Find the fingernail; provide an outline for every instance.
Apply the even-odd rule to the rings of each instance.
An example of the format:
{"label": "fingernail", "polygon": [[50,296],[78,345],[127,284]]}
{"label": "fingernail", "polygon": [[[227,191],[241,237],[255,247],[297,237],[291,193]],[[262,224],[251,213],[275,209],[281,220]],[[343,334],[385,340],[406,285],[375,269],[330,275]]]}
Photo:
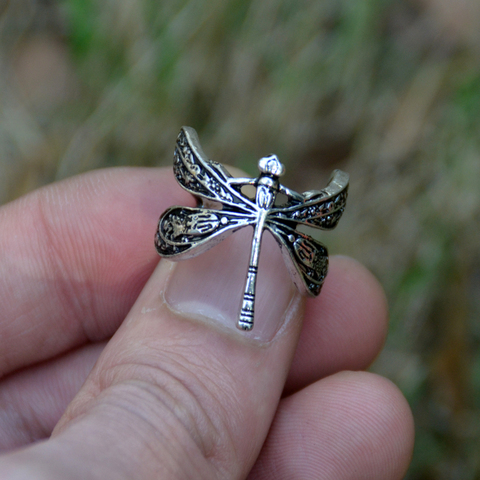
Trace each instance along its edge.
{"label": "fingernail", "polygon": [[278,245],[268,231],[263,234],[256,289],[254,327],[248,332],[238,330],[236,326],[242,301],[249,261],[253,229],[245,228],[235,233],[210,250],[195,258],[178,262],[169,280],[165,292],[165,299],[170,308],[186,316],[213,323],[235,331],[239,335],[269,342],[281,328],[288,317],[288,312],[298,299],[299,294],[292,281],[285,265]]}

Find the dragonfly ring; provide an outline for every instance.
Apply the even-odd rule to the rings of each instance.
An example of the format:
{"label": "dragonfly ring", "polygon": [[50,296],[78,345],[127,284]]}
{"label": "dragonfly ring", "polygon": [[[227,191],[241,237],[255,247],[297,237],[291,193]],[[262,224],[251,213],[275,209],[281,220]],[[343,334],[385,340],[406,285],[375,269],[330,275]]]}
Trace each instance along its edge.
{"label": "dragonfly ring", "polygon": [[[201,147],[195,129],[183,126],[177,139],[174,155],[174,172],[176,179],[181,186],[196,197],[199,205],[193,208],[180,206],[174,206],[166,210],[160,218],[155,238],[155,246],[161,256],[175,261],[194,257],[206,251],[240,228],[251,225],[254,230],[252,241],[249,265],[247,269],[244,292],[237,323],[238,329],[249,330],[253,329],[257,272],[263,231],[267,229],[277,241],[288,269],[297,288],[301,291],[312,296],[319,294],[328,269],[328,253],[326,247],[311,237],[297,230],[297,226],[304,225],[319,229],[331,229],[336,226],[344,211],[347,197],[349,176],[340,170],[335,170],[327,186],[321,190],[313,190],[300,194],[283,186],[279,181],[285,170],[275,154],[261,158],[257,164],[261,174],[256,178],[235,178],[220,164],[207,158]],[[242,193],[242,188],[248,184],[256,189],[255,197],[251,198]]]}

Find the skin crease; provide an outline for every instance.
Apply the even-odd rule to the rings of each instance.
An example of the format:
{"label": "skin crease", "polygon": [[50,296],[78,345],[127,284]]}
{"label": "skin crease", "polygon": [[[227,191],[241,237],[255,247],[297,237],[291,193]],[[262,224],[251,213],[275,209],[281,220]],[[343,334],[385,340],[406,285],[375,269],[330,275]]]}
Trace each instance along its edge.
{"label": "skin crease", "polygon": [[[257,312],[260,321],[278,321],[277,334],[266,343],[246,336],[216,320],[182,311],[182,300],[172,308],[162,293],[175,278],[177,265],[160,261],[153,248],[153,233],[159,214],[172,204],[193,205],[192,198],[174,183],[170,169],[112,169],[86,174],[40,190],[0,209],[0,251],[5,252],[0,263],[0,338],[4,347],[0,352],[0,449],[0,479],[60,479],[241,478],[402,479],[409,462],[413,444],[413,424],[408,404],[395,386],[381,377],[358,371],[367,367],[379,352],[386,334],[386,300],[375,278],[361,264],[344,257],[333,257],[321,297],[307,300],[293,293],[287,307],[272,313],[276,289],[287,280],[265,267],[265,281],[274,284],[272,301]],[[218,311],[218,297],[238,287],[222,283],[216,296],[198,298],[204,312]],[[215,275],[215,271],[198,270],[197,284]],[[245,242],[236,245],[232,235],[231,251],[240,252]],[[52,439],[38,441],[49,436],[58,421]],[[84,385],[85,377],[97,361]]]}

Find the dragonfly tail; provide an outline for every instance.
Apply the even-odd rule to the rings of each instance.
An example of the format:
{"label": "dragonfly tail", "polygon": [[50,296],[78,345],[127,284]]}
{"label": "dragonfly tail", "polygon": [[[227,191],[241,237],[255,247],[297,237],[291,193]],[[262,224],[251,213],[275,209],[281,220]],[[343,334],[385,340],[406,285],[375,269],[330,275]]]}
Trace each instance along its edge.
{"label": "dragonfly tail", "polygon": [[255,227],[252,242],[250,258],[246,279],[244,293],[239,316],[237,323],[237,328],[248,331],[253,328],[254,318],[256,282],[258,269],[261,241],[265,218],[263,215]]}
{"label": "dragonfly tail", "polygon": [[256,278],[258,269],[258,265],[250,264],[248,270],[246,283],[240,312],[237,324],[237,328],[248,331],[253,328],[254,320],[255,291]]}

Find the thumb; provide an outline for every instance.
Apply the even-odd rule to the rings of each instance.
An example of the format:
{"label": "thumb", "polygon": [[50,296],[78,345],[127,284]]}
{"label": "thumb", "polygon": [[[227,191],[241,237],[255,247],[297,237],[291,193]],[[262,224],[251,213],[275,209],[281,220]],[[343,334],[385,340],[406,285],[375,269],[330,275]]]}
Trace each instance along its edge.
{"label": "thumb", "polygon": [[248,265],[251,231],[244,229],[225,240],[215,248],[194,259],[177,263],[162,260],[121,327],[109,343],[80,392],[72,402],[49,440],[3,458],[0,469],[8,479],[154,479],[161,478],[184,479],[234,479],[246,477],[259,453],[273,418],[291,362],[301,326],[303,300],[294,288],[275,242],[268,233],[264,235],[258,277],[255,327],[248,334],[235,328]]}

